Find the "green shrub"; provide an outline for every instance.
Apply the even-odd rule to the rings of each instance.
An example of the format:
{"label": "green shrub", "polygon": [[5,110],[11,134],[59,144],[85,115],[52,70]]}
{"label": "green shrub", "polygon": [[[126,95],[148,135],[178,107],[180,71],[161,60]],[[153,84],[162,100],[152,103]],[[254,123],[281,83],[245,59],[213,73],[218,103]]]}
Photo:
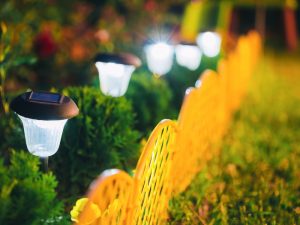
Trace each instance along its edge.
{"label": "green shrub", "polygon": [[139,155],[138,132],[133,129],[134,115],[130,103],[124,98],[114,98],[102,95],[99,88],[79,87],[63,89],[64,94],[70,96],[77,104],[81,114],[67,122],[61,142],[59,151],[51,158],[49,163],[59,180],[59,191],[62,197],[70,198],[68,197],[76,198],[85,193],[89,185],[104,169],[113,168],[118,168],[128,170],[134,167],[137,159]]}
{"label": "green shrub", "polygon": [[20,152],[12,151],[11,154],[10,163],[5,164],[3,159],[1,157],[0,160],[0,224],[10,225],[14,225],[18,224],[27,225],[54,224],[66,224],[67,222],[62,215],[63,209],[63,205],[56,200],[56,194],[55,189],[57,185],[57,182],[54,176],[50,173],[44,174],[39,171],[39,162],[38,158],[33,156],[28,153],[21,151]]}
{"label": "green shrub", "polygon": [[164,79],[160,78],[156,78],[150,74],[143,72],[139,72],[141,73],[134,74],[132,78],[127,92],[125,96],[132,102],[133,109],[136,114],[136,122],[135,127],[145,135],[149,134],[160,120],[167,118],[175,118],[176,114],[175,109],[172,108],[172,93],[167,83]]}

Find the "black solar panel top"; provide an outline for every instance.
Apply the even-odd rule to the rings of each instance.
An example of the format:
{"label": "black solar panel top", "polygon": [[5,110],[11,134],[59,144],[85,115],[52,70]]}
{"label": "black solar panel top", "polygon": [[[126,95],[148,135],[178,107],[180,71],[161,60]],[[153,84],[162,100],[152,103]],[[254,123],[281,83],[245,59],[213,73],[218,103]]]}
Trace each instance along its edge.
{"label": "black solar panel top", "polygon": [[37,92],[32,92],[29,97],[29,101],[39,102],[44,103],[60,103],[60,101],[62,96],[60,94],[54,93]]}

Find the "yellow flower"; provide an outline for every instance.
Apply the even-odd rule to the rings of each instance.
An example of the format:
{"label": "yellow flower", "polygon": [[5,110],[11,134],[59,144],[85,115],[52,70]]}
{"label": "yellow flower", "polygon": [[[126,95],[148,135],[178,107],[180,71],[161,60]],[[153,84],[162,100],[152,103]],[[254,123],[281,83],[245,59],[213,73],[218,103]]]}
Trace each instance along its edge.
{"label": "yellow flower", "polygon": [[71,220],[75,222],[79,225],[88,225],[92,223],[101,216],[101,212],[98,206],[92,202],[87,198],[82,198],[78,200],[73,208],[70,213],[71,215]]}

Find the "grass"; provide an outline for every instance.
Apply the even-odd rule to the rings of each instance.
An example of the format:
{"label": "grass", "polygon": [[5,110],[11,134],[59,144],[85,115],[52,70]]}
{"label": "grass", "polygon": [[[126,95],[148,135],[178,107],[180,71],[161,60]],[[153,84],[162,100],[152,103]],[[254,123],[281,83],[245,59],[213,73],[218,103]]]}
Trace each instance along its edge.
{"label": "grass", "polygon": [[261,62],[252,82],[248,97],[245,100],[239,112],[237,112],[231,127],[222,144],[222,150],[220,156],[210,161],[204,170],[199,174],[186,191],[172,200],[170,204],[170,217],[169,224],[175,225],[180,224],[188,225],[205,224],[251,224],[255,225],[262,224],[300,224],[300,85],[300,77],[297,73],[299,67],[297,59],[286,55],[281,56],[272,54],[268,54]]}

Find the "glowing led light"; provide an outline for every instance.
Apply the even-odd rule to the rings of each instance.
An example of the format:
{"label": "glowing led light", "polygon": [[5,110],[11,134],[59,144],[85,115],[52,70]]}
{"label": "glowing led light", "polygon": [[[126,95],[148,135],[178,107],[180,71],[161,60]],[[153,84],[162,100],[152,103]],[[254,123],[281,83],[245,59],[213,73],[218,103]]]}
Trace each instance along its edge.
{"label": "glowing led light", "polygon": [[131,76],[135,68],[133,65],[126,65],[115,63],[96,62],[95,64],[99,73],[100,85],[101,90],[105,95],[109,95],[114,97],[118,97],[123,95],[126,93]]}
{"label": "glowing led light", "polygon": [[59,120],[37,120],[24,117],[18,115],[21,120],[23,124],[26,142],[27,147],[30,153],[37,156],[42,157],[47,157],[52,155],[56,153],[59,147],[64,126],[66,125],[67,119]]}
{"label": "glowing led light", "polygon": [[141,62],[139,58],[129,53],[120,53],[116,54],[110,53],[101,53],[95,56],[95,65],[97,69],[99,74],[100,86],[101,91],[106,95],[111,95],[109,96],[117,97],[121,96],[125,94],[127,90],[131,76],[136,67],[140,66]]}
{"label": "glowing led light", "polygon": [[149,70],[155,74],[162,75],[168,73],[171,69],[173,62],[174,49],[173,46],[167,44],[162,42],[160,42],[155,44],[149,45],[145,47],[146,58]]}
{"label": "glowing led light", "polygon": [[201,61],[202,55],[201,51],[198,46],[192,45],[181,44],[177,45],[175,49],[176,55],[176,59],[178,64],[182,66],[186,67],[191,70],[196,70],[199,66]]}
{"label": "glowing led light", "polygon": [[200,48],[203,52],[203,54],[209,57],[214,57],[218,55],[220,51],[221,47],[221,39],[220,35],[214,32],[203,32],[205,33],[200,33],[197,38],[197,43]]}
{"label": "glowing led light", "polygon": [[63,130],[67,120],[79,114],[79,109],[72,99],[58,93],[29,91],[31,92],[26,92],[14,98],[10,104],[10,108],[18,115],[22,122],[24,130],[27,148],[30,153],[36,156],[43,158],[45,163],[45,168],[47,171],[47,165],[48,157],[56,153],[58,150],[62,135]]}

